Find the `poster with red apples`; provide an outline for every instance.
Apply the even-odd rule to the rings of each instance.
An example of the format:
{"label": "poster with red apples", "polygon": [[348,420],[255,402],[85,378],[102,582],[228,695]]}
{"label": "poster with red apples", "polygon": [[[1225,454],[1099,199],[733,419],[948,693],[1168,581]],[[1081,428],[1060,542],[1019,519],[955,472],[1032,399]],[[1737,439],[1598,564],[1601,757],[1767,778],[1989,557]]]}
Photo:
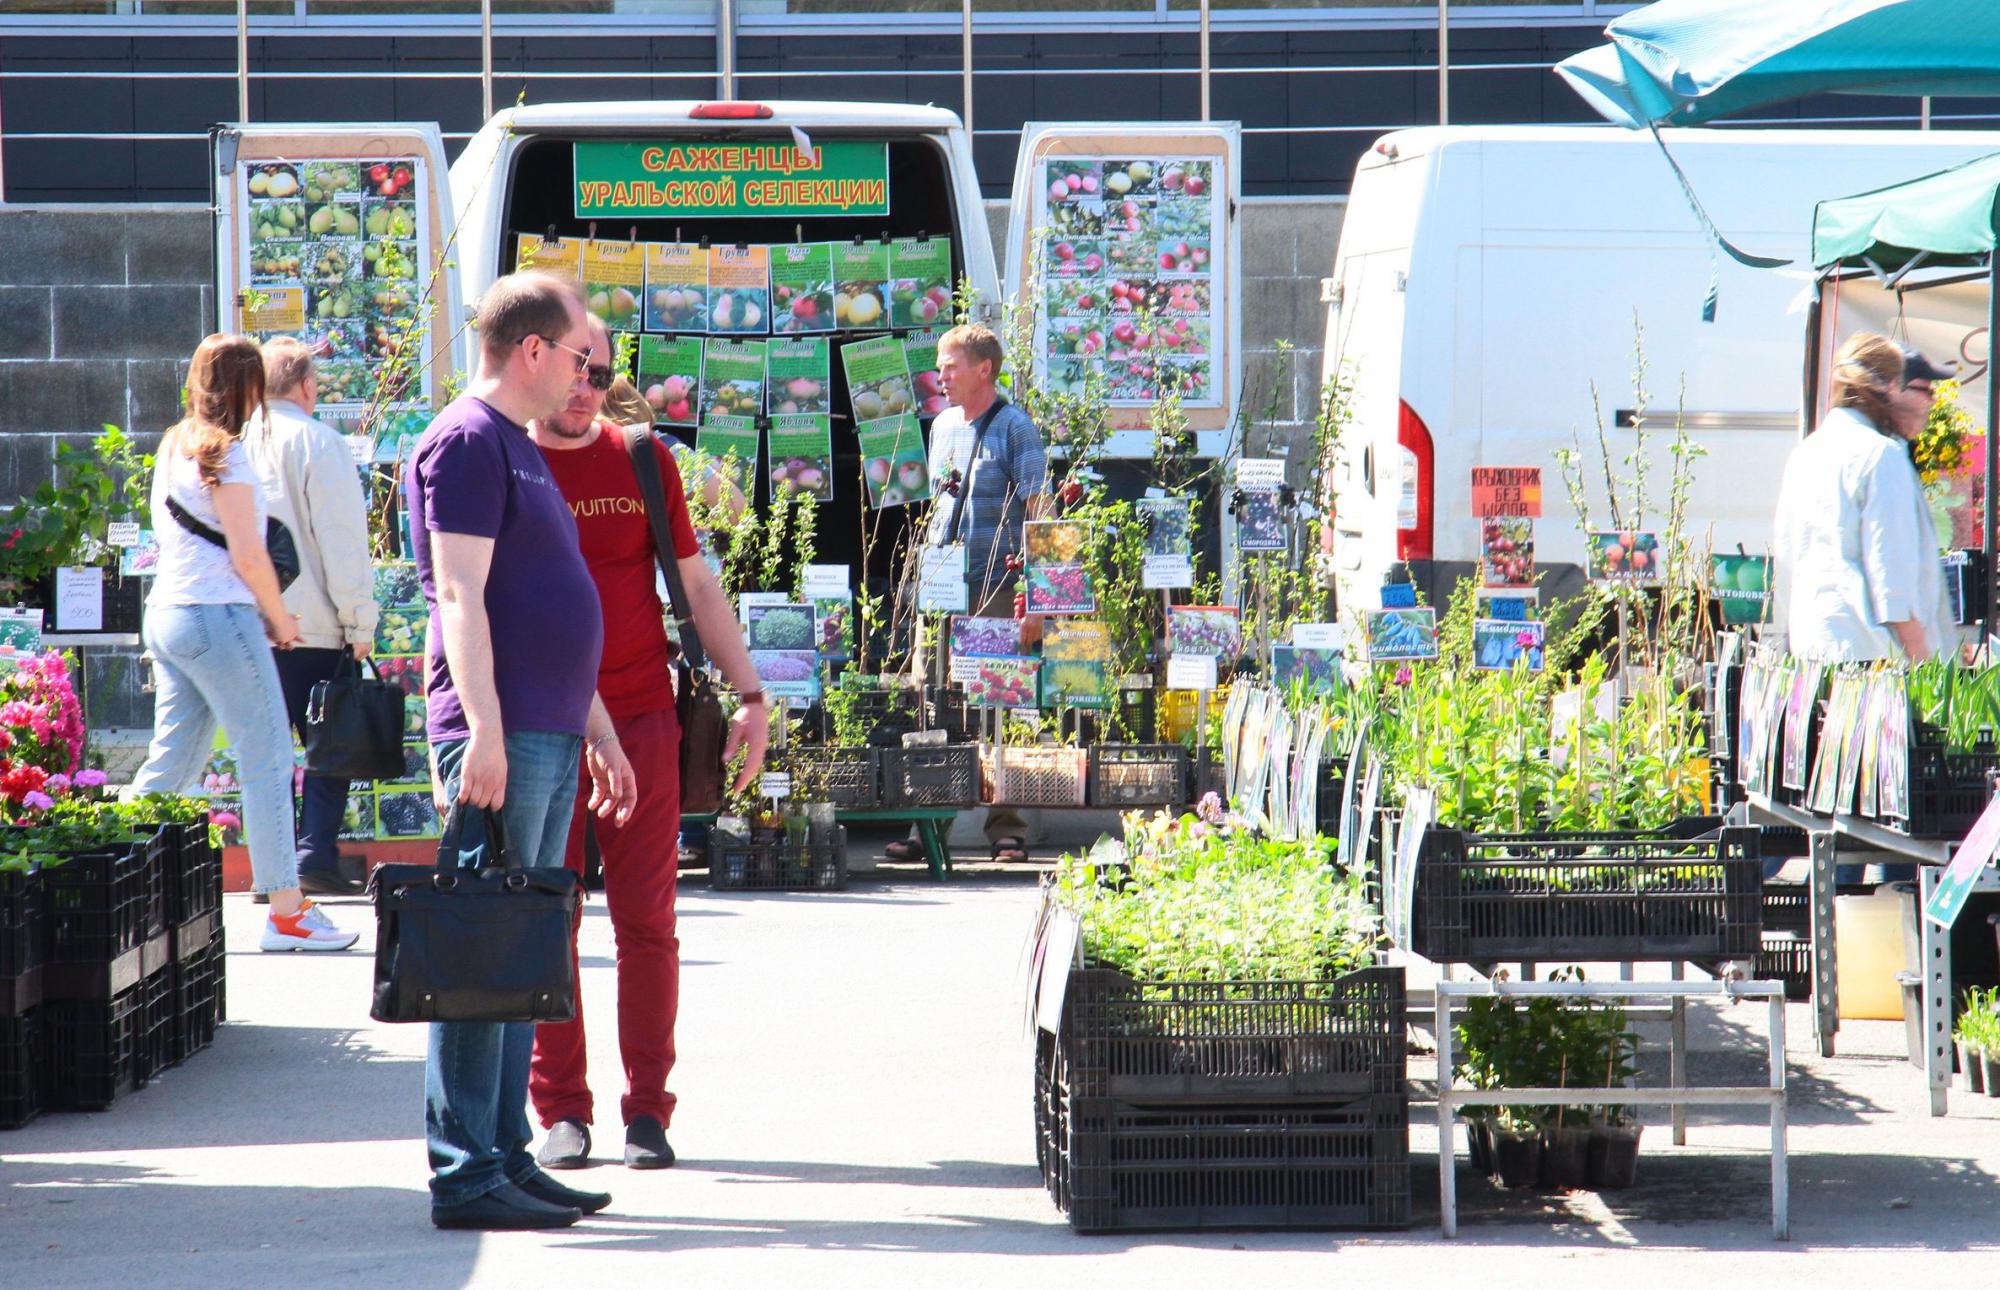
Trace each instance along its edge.
{"label": "poster with red apples", "polygon": [[1035,202],[1043,308],[1037,343],[1051,389],[1078,394],[1088,382],[1097,381],[1112,405],[1149,405],[1170,391],[1192,406],[1219,406],[1214,349],[1219,331],[1214,286],[1222,278],[1216,230],[1222,227],[1221,196],[1213,158],[1052,156],[1045,159]]}

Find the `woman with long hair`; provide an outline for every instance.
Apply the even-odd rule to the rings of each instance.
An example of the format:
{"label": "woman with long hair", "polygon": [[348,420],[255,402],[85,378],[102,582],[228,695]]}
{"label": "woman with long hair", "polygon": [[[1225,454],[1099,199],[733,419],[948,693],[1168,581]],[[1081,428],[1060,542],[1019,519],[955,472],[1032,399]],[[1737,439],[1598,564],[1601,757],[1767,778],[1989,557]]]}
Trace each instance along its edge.
{"label": "woman with long hair", "polygon": [[[146,762],[133,781],[135,792],[186,792],[194,785],[212,749],[219,723],[236,750],[254,891],[268,895],[270,909],[260,947],[267,951],[348,949],[358,936],[339,929],[300,891],[293,819],[293,760],[287,715],[271,648],[288,649],[298,640],[298,625],[286,606],[264,540],[267,507],[240,435],[264,402],[264,361],[256,343],[243,335],[207,336],[194,354],[186,385],[185,416],[166,432],[156,455],[150,518],[161,552],[142,632],[156,678],[155,730]],[[220,545],[194,525],[223,536]]]}
{"label": "woman with long hair", "polygon": [[1777,506],[1774,552],[1789,649],[1798,656],[1831,663],[1891,659],[1915,662],[1954,651],[1959,633],[1948,611],[1938,539],[1908,446],[1923,432],[1932,402],[1932,381],[1951,376],[1922,355],[1875,333],[1857,333],[1842,344],[1832,363],[1830,412],[1792,452],[1784,473]]}

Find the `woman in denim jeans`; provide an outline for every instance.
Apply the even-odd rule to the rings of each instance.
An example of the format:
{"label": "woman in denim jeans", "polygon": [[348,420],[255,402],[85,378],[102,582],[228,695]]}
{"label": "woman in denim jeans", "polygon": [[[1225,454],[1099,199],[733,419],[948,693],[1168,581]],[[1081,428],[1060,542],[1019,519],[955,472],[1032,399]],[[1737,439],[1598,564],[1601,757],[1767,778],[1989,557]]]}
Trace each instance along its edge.
{"label": "woman in denim jeans", "polygon": [[[358,934],[341,930],[300,892],[293,819],[293,759],[287,716],[271,648],[288,649],[298,638],[298,624],[286,608],[263,538],[267,510],[240,433],[265,400],[262,356],[255,342],[242,335],[215,335],[205,338],[193,357],[186,388],[186,417],[166,432],[157,454],[150,518],[160,545],[159,565],[147,603],[143,640],[153,660],[157,686],[154,738],[133,786],[135,793],[189,791],[212,751],[218,723],[235,747],[255,890],[268,895],[270,910],[260,946],[264,951],[348,949]],[[224,535],[223,546],[187,527],[169,506],[169,499],[196,522]]]}

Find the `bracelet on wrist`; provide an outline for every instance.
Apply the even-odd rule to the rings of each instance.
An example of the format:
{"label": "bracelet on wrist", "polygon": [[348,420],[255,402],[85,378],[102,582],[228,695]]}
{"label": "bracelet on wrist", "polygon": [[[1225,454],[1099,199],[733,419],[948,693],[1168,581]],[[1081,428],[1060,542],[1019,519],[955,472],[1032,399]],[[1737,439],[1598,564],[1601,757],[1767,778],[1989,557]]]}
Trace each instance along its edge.
{"label": "bracelet on wrist", "polygon": [[739,692],[738,701],[740,706],[763,705],[767,703],[765,691],[760,688],[754,690]]}
{"label": "bracelet on wrist", "polygon": [[613,731],[601,735],[594,739],[589,741],[588,746],[589,751],[596,752],[604,743],[617,740],[617,733]]}

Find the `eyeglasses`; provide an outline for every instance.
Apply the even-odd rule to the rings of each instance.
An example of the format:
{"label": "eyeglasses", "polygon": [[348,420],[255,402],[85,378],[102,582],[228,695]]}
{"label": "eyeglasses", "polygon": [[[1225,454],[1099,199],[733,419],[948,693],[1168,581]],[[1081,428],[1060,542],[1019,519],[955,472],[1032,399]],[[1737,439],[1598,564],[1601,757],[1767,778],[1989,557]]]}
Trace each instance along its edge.
{"label": "eyeglasses", "polygon": [[[589,366],[589,353],[566,345],[544,334],[538,333],[529,334],[541,339],[546,343],[573,356],[576,361],[575,371],[579,374],[583,374]],[[524,337],[523,342],[528,338]]]}
{"label": "eyeglasses", "polygon": [[610,389],[615,379],[613,367],[592,365],[586,368],[586,372],[588,383],[591,388],[598,391],[606,391]]}

